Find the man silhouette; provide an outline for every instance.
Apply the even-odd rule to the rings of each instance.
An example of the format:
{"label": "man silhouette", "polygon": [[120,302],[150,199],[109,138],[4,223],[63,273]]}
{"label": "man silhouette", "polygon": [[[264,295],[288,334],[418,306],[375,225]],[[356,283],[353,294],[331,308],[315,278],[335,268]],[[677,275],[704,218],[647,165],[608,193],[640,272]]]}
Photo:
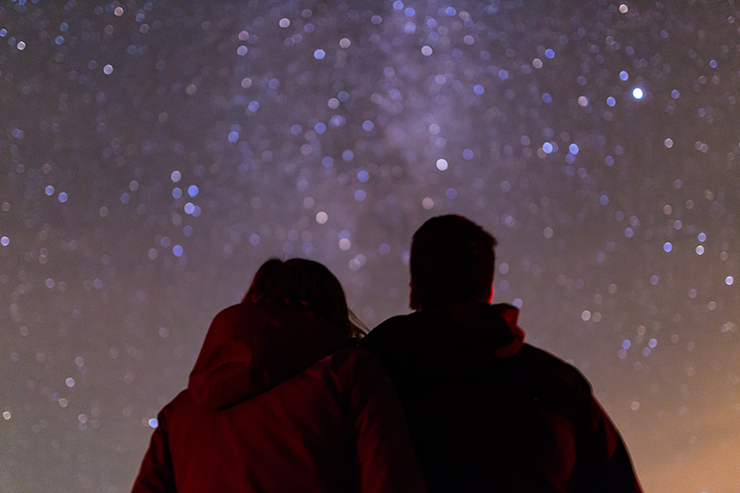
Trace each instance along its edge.
{"label": "man silhouette", "polygon": [[431,492],[480,492],[485,491],[538,492],[642,492],[620,434],[592,395],[590,384],[577,369],[546,352],[524,343],[524,332],[517,326],[518,308],[505,304],[491,305],[496,240],[475,223],[455,214],[430,218],[413,236],[410,261],[411,279],[410,307],[417,313],[394,317],[381,324],[363,339],[361,344],[375,353],[385,365],[401,398],[420,464]]}

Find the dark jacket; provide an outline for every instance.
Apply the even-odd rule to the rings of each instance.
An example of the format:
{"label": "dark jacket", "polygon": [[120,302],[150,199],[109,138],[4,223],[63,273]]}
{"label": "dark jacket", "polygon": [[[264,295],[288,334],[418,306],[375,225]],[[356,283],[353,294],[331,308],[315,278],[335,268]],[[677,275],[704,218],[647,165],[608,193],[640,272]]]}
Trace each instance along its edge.
{"label": "dark jacket", "polygon": [[241,304],[225,309],[214,318],[191,376],[188,389],[182,392],[159,413],[157,426],[133,488],[133,492],[343,492],[347,491],[388,492],[425,491],[398,399],[385,370],[370,352],[348,344],[346,335],[313,313],[268,305]]}
{"label": "dark jacket", "polygon": [[524,333],[517,325],[518,309],[508,305],[477,304],[455,306],[391,318],[376,328],[361,341],[361,345],[373,351],[385,365],[401,398],[418,458],[430,492],[476,492],[489,491],[522,492],[641,492],[628,453],[616,429],[592,395],[589,383],[574,367],[543,351],[523,343]]}

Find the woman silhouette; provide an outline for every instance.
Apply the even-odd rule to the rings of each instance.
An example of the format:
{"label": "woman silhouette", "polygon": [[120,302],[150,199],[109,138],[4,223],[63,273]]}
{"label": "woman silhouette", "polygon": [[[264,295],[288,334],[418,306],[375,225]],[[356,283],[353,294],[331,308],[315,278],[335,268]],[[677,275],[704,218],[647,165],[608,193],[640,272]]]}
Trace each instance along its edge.
{"label": "woman silhouette", "polygon": [[303,259],[269,260],[260,267],[242,303],[223,310],[213,320],[186,389],[160,411],[157,426],[132,491],[136,492],[365,492],[425,492],[398,398],[383,367],[372,354],[356,346],[360,328],[352,323],[342,287],[328,269],[319,263]]}

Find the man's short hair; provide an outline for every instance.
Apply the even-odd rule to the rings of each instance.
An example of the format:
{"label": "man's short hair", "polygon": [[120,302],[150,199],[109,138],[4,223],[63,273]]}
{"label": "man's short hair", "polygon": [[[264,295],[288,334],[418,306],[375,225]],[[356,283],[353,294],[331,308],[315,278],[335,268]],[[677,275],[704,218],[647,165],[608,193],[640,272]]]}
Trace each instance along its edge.
{"label": "man's short hair", "polygon": [[464,217],[457,215],[445,215],[431,218],[422,225],[413,236],[410,257],[411,282],[413,287],[411,308],[415,310],[435,308],[459,303],[481,301],[489,297],[494,270],[496,239],[481,227]]}

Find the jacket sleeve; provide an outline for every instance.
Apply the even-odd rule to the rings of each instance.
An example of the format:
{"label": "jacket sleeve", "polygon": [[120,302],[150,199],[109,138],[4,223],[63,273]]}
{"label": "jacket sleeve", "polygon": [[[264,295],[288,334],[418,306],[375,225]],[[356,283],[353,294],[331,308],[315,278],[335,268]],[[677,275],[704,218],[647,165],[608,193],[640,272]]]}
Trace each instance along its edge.
{"label": "jacket sleeve", "polygon": [[132,493],[176,493],[177,489],[175,483],[174,473],[172,465],[165,419],[162,412],[158,417],[158,425],[151,437],[150,445],[142,462],[139,473],[133,485]]}
{"label": "jacket sleeve", "polygon": [[587,463],[583,469],[588,479],[584,491],[598,491],[620,493],[642,493],[642,489],[636,475],[627,449],[617,429],[595,398],[591,394],[590,399],[590,430],[587,450],[582,451],[580,457],[587,457]]}
{"label": "jacket sleeve", "polygon": [[424,480],[419,468],[400,402],[386,371],[374,355],[366,351],[362,351],[362,355],[355,360],[353,382],[349,401],[349,413],[356,443],[357,463],[357,475],[361,484],[359,489],[364,493],[399,492],[422,493],[427,491]]}

